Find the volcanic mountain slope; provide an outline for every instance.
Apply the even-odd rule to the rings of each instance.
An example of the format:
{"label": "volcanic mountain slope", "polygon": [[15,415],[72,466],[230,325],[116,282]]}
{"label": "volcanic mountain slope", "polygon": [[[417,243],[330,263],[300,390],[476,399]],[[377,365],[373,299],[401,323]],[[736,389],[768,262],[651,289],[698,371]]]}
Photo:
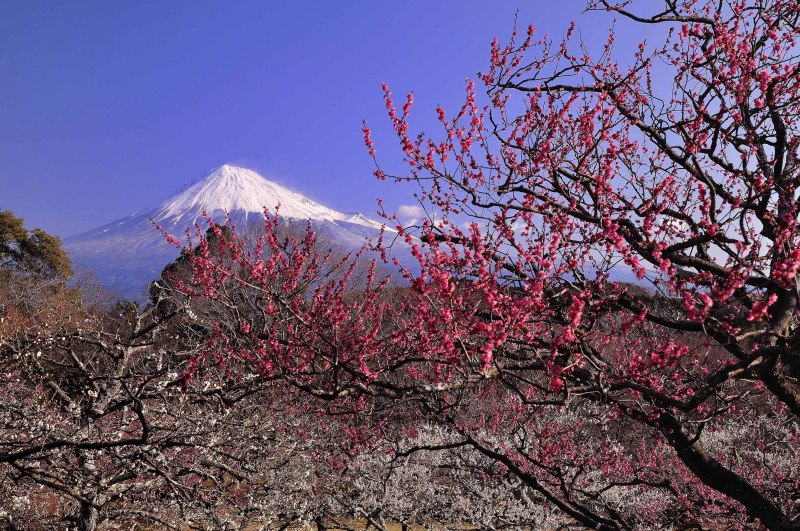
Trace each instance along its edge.
{"label": "volcanic mountain slope", "polygon": [[156,278],[166,264],[175,259],[178,253],[153,226],[153,221],[175,237],[182,238],[185,229],[200,220],[204,211],[216,221],[223,221],[227,211],[239,227],[263,221],[263,209],[274,212],[276,206],[280,205],[280,216],[288,222],[305,225],[309,220],[317,232],[330,244],[347,251],[360,247],[367,238],[378,238],[382,224],[358,214],[348,214],[335,211],[272,182],[252,170],[227,164],[212,171],[201,179],[195,181],[153,208],[144,210],[82,234],[66,238],[65,245],[75,262],[94,270],[106,288],[129,299],[139,299],[145,294],[148,282]]}

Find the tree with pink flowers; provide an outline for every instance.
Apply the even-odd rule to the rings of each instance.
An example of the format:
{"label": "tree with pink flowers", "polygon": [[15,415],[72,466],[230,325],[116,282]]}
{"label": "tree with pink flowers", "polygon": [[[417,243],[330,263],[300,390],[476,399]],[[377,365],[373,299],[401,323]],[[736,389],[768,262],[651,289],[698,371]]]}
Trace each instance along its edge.
{"label": "tree with pink flowers", "polygon": [[[312,231],[300,236],[281,233],[279,217],[266,216],[265,231],[255,243],[235,235],[210,241],[199,233],[199,248],[188,255],[192,279],[176,285],[182,302],[214,331],[186,377],[219,365],[233,377],[253,373],[289,384],[317,418],[349,418],[349,448],[374,449],[386,444],[399,462],[415,453],[456,451],[483,461],[474,477],[476,487],[498,478],[514,482],[530,503],[555,508],[570,520],[598,530],[688,526],[800,529],[800,369],[798,207],[800,121],[800,4],[785,0],[665,1],[659,9],[642,13],[629,2],[591,0],[589,7],[664,36],[659,44],[644,41],[632,50],[615,48],[613,29],[601,50],[590,50],[569,28],[562,40],[539,35],[531,25],[504,44],[494,40],[488,70],[467,83],[465,104],[455,111],[438,108],[441,134],[414,133],[411,125],[412,95],[398,109],[386,84],[383,97],[405,161],[402,173],[376,168],[376,176],[414,185],[427,217],[416,227],[393,227],[415,257],[415,264],[398,264],[407,283],[400,287],[379,275],[365,253],[343,259],[319,250]],[[371,157],[380,156],[365,122],[364,138]],[[436,427],[436,440],[424,440],[418,433]]]}

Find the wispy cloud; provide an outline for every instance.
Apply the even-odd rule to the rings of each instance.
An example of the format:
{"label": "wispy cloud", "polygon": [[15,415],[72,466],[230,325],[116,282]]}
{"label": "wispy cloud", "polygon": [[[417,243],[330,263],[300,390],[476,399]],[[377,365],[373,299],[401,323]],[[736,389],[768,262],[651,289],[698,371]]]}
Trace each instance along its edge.
{"label": "wispy cloud", "polygon": [[405,226],[417,224],[424,214],[423,208],[419,205],[400,205],[397,210],[397,214],[400,221]]}

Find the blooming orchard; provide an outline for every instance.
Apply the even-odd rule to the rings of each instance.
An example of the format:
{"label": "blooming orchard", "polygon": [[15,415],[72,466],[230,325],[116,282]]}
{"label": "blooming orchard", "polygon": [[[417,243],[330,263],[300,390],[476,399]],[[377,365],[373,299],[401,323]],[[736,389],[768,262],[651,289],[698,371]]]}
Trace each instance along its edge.
{"label": "blooming orchard", "polygon": [[[598,54],[586,48],[570,29],[561,41],[539,36],[532,25],[505,45],[493,41],[489,69],[478,78],[485,88],[485,100],[472,80],[467,83],[465,104],[454,113],[438,108],[442,136],[411,133],[412,95],[398,109],[388,86],[384,85],[386,107],[406,163],[407,172],[393,175],[378,166],[376,176],[417,183],[424,212],[437,212],[414,227],[396,226],[417,263],[400,265],[408,287],[391,286],[362,255],[343,260],[319,251],[312,234],[281,235],[279,219],[267,216],[264,234],[251,246],[233,230],[210,246],[206,237],[189,257],[194,277],[180,287],[189,300],[207,301],[205,317],[219,323],[196,367],[218,362],[234,375],[250,372],[291,384],[307,398],[309,412],[352,417],[351,439],[368,448],[394,429],[436,426],[446,434],[435,444],[414,444],[397,452],[464,451],[485,459],[487,473],[509,476],[572,520],[599,530],[682,524],[789,529],[800,528],[798,438],[800,407],[800,334],[798,330],[798,121],[800,114],[800,61],[796,53],[800,4],[781,0],[707,2],[666,0],[659,13],[641,13],[608,1],[591,1],[590,9],[608,11],[643,28],[664,28],[665,41],[617,51],[613,31]],[[377,156],[372,134],[364,122],[364,141],[371,156]]]}

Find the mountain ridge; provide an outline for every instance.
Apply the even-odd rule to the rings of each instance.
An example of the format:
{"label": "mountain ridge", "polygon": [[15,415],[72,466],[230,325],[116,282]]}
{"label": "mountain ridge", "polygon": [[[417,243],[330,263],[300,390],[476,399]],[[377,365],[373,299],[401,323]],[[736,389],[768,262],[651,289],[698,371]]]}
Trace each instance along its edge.
{"label": "mountain ridge", "polygon": [[336,211],[263,177],[253,170],[225,163],[203,176],[188,183],[159,204],[65,239],[65,246],[76,263],[94,270],[101,281],[111,291],[130,299],[143,296],[150,281],[156,278],[164,266],[178,256],[178,252],[151,224],[155,224],[181,241],[186,229],[201,221],[204,214],[220,223],[227,214],[239,226],[263,220],[264,211],[275,214],[276,209],[282,219],[291,224],[301,222],[304,226],[310,221],[314,230],[325,235],[328,242],[348,251],[362,246],[367,238],[377,238],[383,225],[359,213],[347,213]]}

